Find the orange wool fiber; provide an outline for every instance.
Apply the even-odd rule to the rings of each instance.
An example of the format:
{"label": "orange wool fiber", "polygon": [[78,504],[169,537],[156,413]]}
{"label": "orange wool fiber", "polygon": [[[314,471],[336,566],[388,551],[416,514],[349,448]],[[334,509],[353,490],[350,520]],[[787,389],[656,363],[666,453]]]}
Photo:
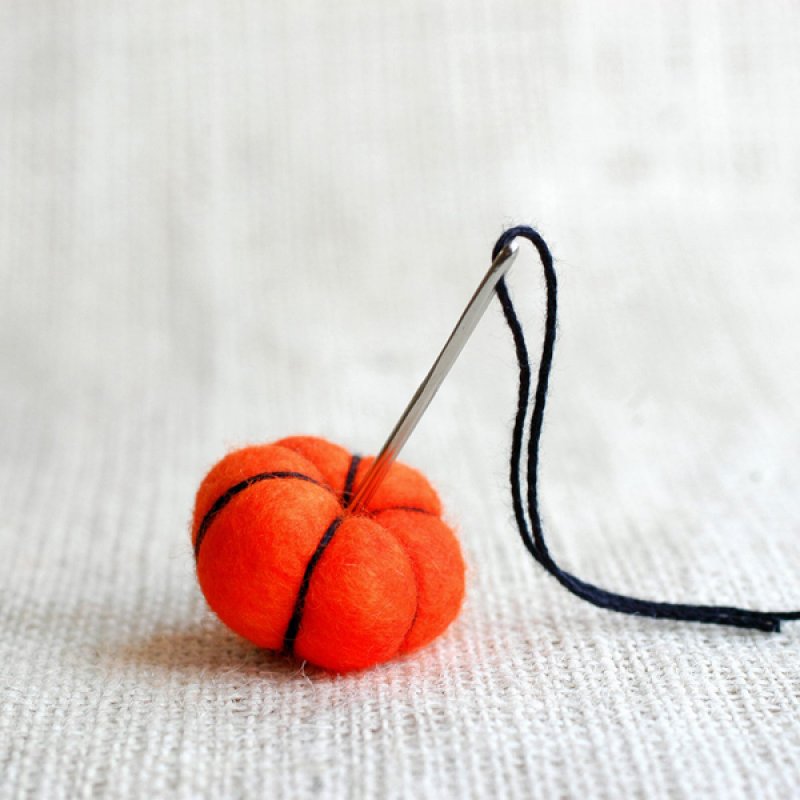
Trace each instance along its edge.
{"label": "orange wool fiber", "polygon": [[465,566],[458,541],[450,527],[441,520],[442,507],[434,489],[419,471],[396,462],[363,510],[353,514],[346,508],[353,489],[368,471],[372,458],[357,459],[342,447],[319,438],[295,436],[271,444],[246,447],[228,454],[212,468],[198,489],[192,526],[198,581],[208,604],[226,625],[261,648],[291,651],[295,657],[337,673],[363,669],[425,646],[444,631],[457,615],[463,601]]}

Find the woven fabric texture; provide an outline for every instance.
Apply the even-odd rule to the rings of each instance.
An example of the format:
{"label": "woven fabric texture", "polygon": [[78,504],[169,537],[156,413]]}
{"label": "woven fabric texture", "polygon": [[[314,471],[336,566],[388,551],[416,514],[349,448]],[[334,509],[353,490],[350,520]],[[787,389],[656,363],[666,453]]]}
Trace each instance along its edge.
{"label": "woven fabric texture", "polygon": [[[322,435],[364,454],[377,451],[487,267],[493,241],[510,223],[536,224],[554,250],[561,288],[560,330],[542,453],[542,504],[552,552],[569,571],[607,588],[653,599],[800,608],[800,344],[800,111],[800,6],[795,2],[434,2],[381,3],[143,0],[134,4],[4,0],[0,16],[0,797],[449,798],[790,797],[800,782],[800,623],[776,635],[623,617],[578,602],[541,571],[521,547],[511,511],[506,464],[516,392],[515,356],[497,306],[491,308],[402,456],[436,484],[468,559],[468,600],[447,635],[414,656],[342,678],[259,652],[229,632],[207,611],[196,584],[188,529],[194,492],[206,469],[232,446],[299,433]],[[508,280],[534,347],[541,325],[543,286],[534,253],[525,246]]]}

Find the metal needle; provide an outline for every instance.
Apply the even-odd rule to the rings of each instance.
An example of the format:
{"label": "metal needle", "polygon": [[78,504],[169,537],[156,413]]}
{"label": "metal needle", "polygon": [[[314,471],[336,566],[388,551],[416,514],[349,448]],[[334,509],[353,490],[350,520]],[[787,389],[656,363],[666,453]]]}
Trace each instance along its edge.
{"label": "metal needle", "polygon": [[513,263],[517,254],[517,245],[513,242],[500,250],[469,302],[441,351],[395,426],[380,452],[364,477],[357,486],[348,510],[355,512],[364,507],[382,481],[418,423],[455,362],[490,302],[497,284],[508,271]]}

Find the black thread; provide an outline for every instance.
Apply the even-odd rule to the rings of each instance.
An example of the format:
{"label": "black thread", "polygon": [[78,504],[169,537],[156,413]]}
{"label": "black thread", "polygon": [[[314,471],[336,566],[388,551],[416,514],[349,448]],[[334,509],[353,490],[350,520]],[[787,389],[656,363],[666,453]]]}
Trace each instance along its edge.
{"label": "black thread", "polygon": [[286,632],[284,638],[283,646],[286,653],[293,655],[294,644],[297,637],[302,618],[305,602],[313,572],[317,564],[344,518],[340,516],[334,519],[324,533],[306,567]]}
{"label": "black thread", "polygon": [[197,558],[204,538],[210,525],[214,519],[231,501],[234,497],[254,484],[266,480],[288,478],[306,481],[328,490],[330,488],[310,477],[300,473],[289,471],[276,471],[256,474],[234,485],[218,498],[203,518],[198,530],[194,545],[195,558]]}
{"label": "black thread", "polygon": [[342,495],[342,503],[345,509],[348,507],[353,497],[353,491],[357,470],[362,459],[360,455],[353,454],[351,458]]}
{"label": "black thread", "polygon": [[732,607],[667,603],[643,600],[610,592],[583,581],[560,568],[553,559],[546,544],[538,504],[538,484],[539,450],[557,327],[557,281],[551,253],[543,238],[529,226],[518,226],[505,231],[497,241],[492,253],[493,260],[503,248],[519,236],[528,239],[536,248],[543,267],[546,286],[546,308],[545,329],[527,446],[527,498],[523,501],[521,472],[525,421],[529,407],[532,370],[522,327],[517,316],[504,279],[497,284],[496,292],[513,338],[519,367],[519,382],[518,405],[513,431],[510,465],[510,476],[514,514],[523,543],[534,558],[570,592],[599,607],[623,613],[658,618],[726,625],[778,633],[782,620],[800,620],[800,611],[763,612]]}

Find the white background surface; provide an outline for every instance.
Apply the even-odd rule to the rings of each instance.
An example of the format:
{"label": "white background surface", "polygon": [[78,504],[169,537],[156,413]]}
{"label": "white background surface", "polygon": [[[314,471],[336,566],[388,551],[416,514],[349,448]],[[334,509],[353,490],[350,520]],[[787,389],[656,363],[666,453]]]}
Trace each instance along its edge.
{"label": "white background surface", "polygon": [[[9,797],[449,797],[790,796],[800,780],[800,625],[777,636],[627,618],[596,610],[565,593],[526,556],[513,525],[505,473],[516,380],[513,350],[496,308],[490,311],[403,455],[435,481],[462,539],[469,566],[468,600],[448,635],[416,656],[355,675],[334,678],[259,652],[230,634],[206,610],[194,580],[187,525],[197,481],[227,447],[301,432],[320,434],[367,453],[378,448],[485,270],[493,241],[508,223],[535,223],[554,248],[561,282],[561,327],[543,454],[543,503],[553,551],[573,572],[610,588],[659,599],[800,608],[798,302],[800,298],[800,6],[790,2],[453,3],[59,2],[9,0],[0,6],[0,554],[0,794]],[[534,346],[541,325],[540,268],[526,249],[510,278]]]}

